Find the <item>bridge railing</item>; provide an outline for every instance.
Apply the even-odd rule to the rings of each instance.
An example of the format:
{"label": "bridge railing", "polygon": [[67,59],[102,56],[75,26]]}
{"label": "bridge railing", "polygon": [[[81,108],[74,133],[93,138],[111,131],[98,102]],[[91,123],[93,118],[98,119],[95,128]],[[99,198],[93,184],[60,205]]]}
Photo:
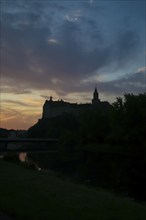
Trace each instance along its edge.
{"label": "bridge railing", "polygon": [[15,152],[20,152],[24,151],[27,152],[32,151],[30,152],[39,151],[57,151],[57,147],[58,139],[51,139],[33,138],[1,138],[0,141],[0,153]]}

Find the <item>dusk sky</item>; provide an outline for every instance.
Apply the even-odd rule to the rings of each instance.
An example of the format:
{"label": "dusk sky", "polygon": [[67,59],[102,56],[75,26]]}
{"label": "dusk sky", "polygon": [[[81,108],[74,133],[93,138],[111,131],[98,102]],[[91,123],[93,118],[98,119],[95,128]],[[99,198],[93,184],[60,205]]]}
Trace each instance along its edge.
{"label": "dusk sky", "polygon": [[46,98],[47,100],[52,95],[54,100],[62,99],[66,101],[81,103],[91,103],[93,91],[96,85],[101,100],[105,101],[114,102],[118,96],[122,96],[125,93],[132,93],[136,94],[145,92],[146,60],[146,1],[138,0],[137,1],[119,0],[114,1],[110,0],[97,1],[93,0],[56,1],[42,0],[38,1],[34,0],[1,0],[1,16],[0,20],[1,34],[1,51],[0,55],[1,65],[1,104],[0,108],[1,114],[1,122],[0,127],[6,128],[23,129],[27,129],[35,123],[41,118],[42,108]]}

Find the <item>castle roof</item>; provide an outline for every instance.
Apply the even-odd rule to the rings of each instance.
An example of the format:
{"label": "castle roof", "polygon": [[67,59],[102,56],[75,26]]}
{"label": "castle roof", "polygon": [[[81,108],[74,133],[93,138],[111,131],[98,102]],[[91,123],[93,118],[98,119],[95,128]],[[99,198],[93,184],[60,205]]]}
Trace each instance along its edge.
{"label": "castle roof", "polygon": [[75,106],[76,108],[77,104],[78,103],[72,103],[66,102],[62,100],[55,101],[51,100],[46,100],[45,105],[52,107],[60,107],[73,106],[71,107]]}

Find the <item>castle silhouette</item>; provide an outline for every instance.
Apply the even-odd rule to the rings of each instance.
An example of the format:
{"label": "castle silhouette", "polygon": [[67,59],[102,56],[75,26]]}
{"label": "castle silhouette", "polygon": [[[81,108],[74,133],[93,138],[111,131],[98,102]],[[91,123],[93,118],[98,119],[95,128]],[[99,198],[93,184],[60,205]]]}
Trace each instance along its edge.
{"label": "castle silhouette", "polygon": [[62,100],[63,99],[57,101],[53,101],[52,97],[51,95],[50,100],[46,100],[43,106],[43,111],[42,116],[43,120],[45,118],[50,118],[58,116],[63,114],[66,113],[77,115],[82,111],[85,110],[98,110],[100,109],[103,113],[108,110],[111,105],[106,101],[100,101],[98,92],[96,86],[95,89],[93,93],[93,98],[91,103],[81,104],[66,102]]}

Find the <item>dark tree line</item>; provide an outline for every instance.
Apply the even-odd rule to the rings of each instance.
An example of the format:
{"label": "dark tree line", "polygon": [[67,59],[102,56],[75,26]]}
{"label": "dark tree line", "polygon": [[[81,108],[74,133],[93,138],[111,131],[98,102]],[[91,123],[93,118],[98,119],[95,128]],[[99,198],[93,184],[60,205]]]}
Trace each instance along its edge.
{"label": "dark tree line", "polygon": [[77,116],[73,115],[66,114],[59,116],[55,118],[46,119],[42,119],[35,125],[28,130],[28,135],[35,137],[55,137],[63,139],[63,136],[65,139],[73,137],[80,143],[88,144],[89,143],[103,143],[129,145],[145,145],[146,143],[146,94],[132,95],[134,94],[125,94],[123,98],[117,98],[116,102],[112,104],[108,111],[104,112],[100,109],[96,108],[83,111]]}
{"label": "dark tree line", "polygon": [[122,143],[135,145],[139,144],[144,145],[146,144],[146,94],[132,95],[134,94],[125,94],[123,99],[121,98],[117,98],[117,100],[113,105],[113,109],[112,122],[111,124],[113,133],[112,136],[113,140],[116,140],[117,137],[117,141]]}
{"label": "dark tree line", "polygon": [[[89,179],[94,184],[121,192],[125,195],[131,196],[141,200],[142,199],[146,200],[146,192],[145,188],[146,182],[146,177],[145,173],[146,165],[146,94],[132,95],[134,94],[125,94],[123,98],[117,98],[116,102],[111,105],[108,111],[102,111],[97,105],[97,108],[82,111],[78,116],[74,115],[66,114],[54,118],[46,119],[42,119],[36,124],[28,130],[28,137],[59,138],[59,146],[58,148],[59,152],[56,158],[51,159],[50,155],[46,156],[45,162],[48,159],[49,167],[61,170],[69,175],[75,173],[79,178],[84,180]],[[38,162],[42,161],[42,166],[44,163],[44,159],[41,159],[41,155],[38,155]]]}
{"label": "dark tree line", "polygon": [[[93,184],[117,191],[125,195],[131,196],[137,199],[146,200],[146,189],[145,191],[146,179],[145,171],[146,169],[146,94],[132,95],[134,94],[126,94],[121,98],[117,98],[116,102],[111,105],[107,111],[103,111],[103,109],[97,107],[83,111],[78,115],[64,114],[54,118],[44,119],[39,120],[38,122],[27,131],[27,137],[46,138],[59,138],[58,150],[58,154],[56,155],[45,154],[45,156],[40,154],[36,155],[31,155],[31,158],[42,167],[56,169],[68,175],[74,175],[81,180],[90,180],[91,184]],[[6,137],[8,134],[8,130],[4,129],[0,129],[0,137]]]}

